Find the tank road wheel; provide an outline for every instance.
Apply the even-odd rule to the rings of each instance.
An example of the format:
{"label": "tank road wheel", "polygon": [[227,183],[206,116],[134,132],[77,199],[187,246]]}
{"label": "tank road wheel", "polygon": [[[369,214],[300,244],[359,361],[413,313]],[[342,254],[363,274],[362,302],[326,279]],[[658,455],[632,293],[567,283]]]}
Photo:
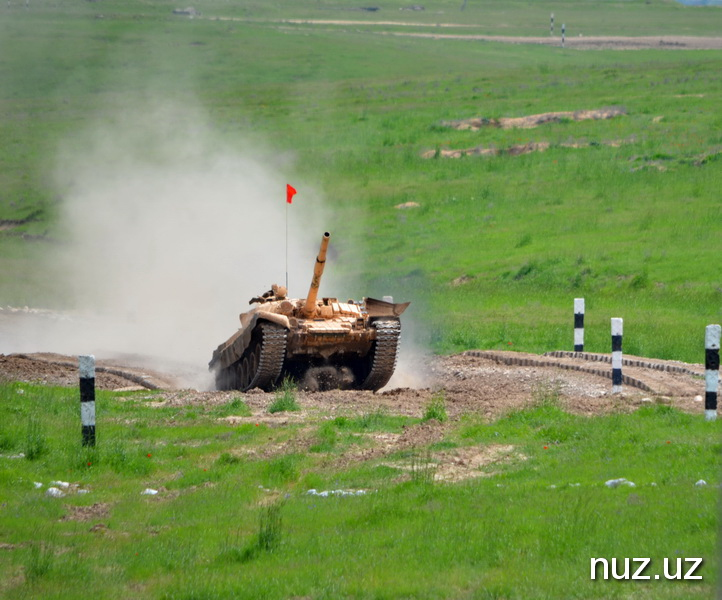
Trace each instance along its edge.
{"label": "tank road wheel", "polygon": [[283,369],[286,350],[287,336],[287,330],[283,327],[274,323],[266,322],[260,322],[254,332],[254,339],[244,355],[243,363],[247,362],[248,382],[240,389],[244,391],[257,387],[267,391],[271,390],[279,378]]}
{"label": "tank road wheel", "polygon": [[376,329],[376,339],[372,349],[366,357],[366,376],[357,389],[376,391],[384,387],[388,382],[393,374],[396,365],[398,341],[400,336],[400,320],[385,319],[376,321],[370,325]]}

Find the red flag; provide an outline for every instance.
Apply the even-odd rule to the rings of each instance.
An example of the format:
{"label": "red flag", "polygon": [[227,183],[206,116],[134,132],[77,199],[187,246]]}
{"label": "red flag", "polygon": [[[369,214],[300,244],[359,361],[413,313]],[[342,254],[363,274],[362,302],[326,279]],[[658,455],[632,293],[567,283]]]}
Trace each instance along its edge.
{"label": "red flag", "polygon": [[297,193],[297,190],[293,187],[287,183],[286,190],[287,203],[291,205],[293,196]]}

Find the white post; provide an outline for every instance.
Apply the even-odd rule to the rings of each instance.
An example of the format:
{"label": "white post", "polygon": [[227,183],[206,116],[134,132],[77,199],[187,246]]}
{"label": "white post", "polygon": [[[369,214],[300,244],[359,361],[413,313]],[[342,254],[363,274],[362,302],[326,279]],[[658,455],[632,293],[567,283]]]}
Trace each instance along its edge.
{"label": "white post", "polygon": [[721,332],[722,328],[719,324],[706,326],[705,333],[705,419],[708,421],[716,420],[717,414],[717,394],[719,382],[719,377],[720,355],[719,357]]}
{"label": "white post", "polygon": [[611,318],[611,325],[612,347],[612,382],[613,384],[612,393],[620,393],[622,390],[622,348],[623,322],[623,318]]}
{"label": "white post", "polygon": [[584,298],[574,298],[574,352],[584,352],[584,324],[585,302]]}
{"label": "white post", "polygon": [[551,13],[550,26],[550,36],[552,36],[553,38],[554,32],[554,13]]}
{"label": "white post", "polygon": [[84,446],[95,446],[95,432],[96,428],[95,409],[95,359],[93,355],[80,355],[79,360],[80,382],[81,421],[82,423],[82,442]]}

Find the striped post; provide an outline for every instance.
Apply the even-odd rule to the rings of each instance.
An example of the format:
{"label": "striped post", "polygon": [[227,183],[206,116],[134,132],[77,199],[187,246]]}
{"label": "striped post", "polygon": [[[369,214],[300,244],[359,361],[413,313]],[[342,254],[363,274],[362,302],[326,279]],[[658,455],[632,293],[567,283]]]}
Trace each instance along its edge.
{"label": "striped post", "polygon": [[720,349],[721,327],[719,324],[707,326],[705,332],[705,381],[706,385],[705,402],[705,419],[708,421],[716,420],[717,412],[717,394],[719,382],[719,376],[720,358],[719,353]]}
{"label": "striped post", "polygon": [[611,318],[611,325],[612,347],[612,382],[613,384],[612,393],[620,393],[622,390],[622,348],[623,322],[623,318]]}
{"label": "striped post", "polygon": [[554,32],[554,13],[551,13],[550,26],[550,36],[552,36],[553,38]]}
{"label": "striped post", "polygon": [[584,324],[585,302],[584,298],[574,298],[574,352],[584,352]]}
{"label": "striped post", "polygon": [[79,383],[80,391],[82,434],[82,444],[85,446],[95,446],[95,432],[96,428],[95,411],[95,359],[93,355],[80,355],[79,360],[80,381]]}
{"label": "striped post", "polygon": [[562,24],[561,35],[561,44],[564,49],[565,43],[565,24]]}

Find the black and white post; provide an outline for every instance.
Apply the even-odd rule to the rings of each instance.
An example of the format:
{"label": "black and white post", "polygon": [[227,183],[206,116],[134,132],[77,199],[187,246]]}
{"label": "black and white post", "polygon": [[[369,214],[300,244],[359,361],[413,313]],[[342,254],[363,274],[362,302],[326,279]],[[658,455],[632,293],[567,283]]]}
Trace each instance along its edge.
{"label": "black and white post", "polygon": [[95,392],[95,359],[93,355],[80,355],[79,360],[80,383],[79,381],[80,393],[82,432],[82,444],[85,446],[95,446],[96,436]]}
{"label": "black and white post", "polygon": [[562,24],[561,33],[561,43],[563,49],[565,46],[565,24]]}
{"label": "black and white post", "polygon": [[554,35],[554,13],[551,13],[550,24],[550,36],[553,37]]}
{"label": "black and white post", "polygon": [[623,318],[611,318],[611,325],[612,349],[612,393],[621,393],[622,389],[622,361],[623,363],[622,352],[623,322]]}
{"label": "black and white post", "polygon": [[705,336],[705,419],[709,421],[716,420],[717,414],[717,395],[719,383],[720,351],[721,326],[717,324],[706,326]]}
{"label": "black and white post", "polygon": [[584,352],[584,324],[585,302],[584,298],[574,298],[574,352]]}

